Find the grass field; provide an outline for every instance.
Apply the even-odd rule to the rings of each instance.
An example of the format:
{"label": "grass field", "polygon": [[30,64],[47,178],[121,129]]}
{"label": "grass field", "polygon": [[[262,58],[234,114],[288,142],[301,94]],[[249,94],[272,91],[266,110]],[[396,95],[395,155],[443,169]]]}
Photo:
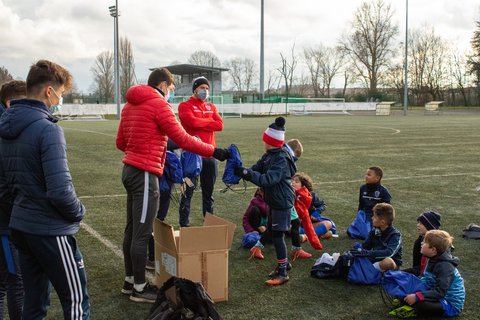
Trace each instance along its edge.
{"label": "grass field", "polygon": [[[480,114],[426,116],[422,114],[384,117],[362,116],[287,117],[287,139],[297,138],[302,141],[306,152],[298,162],[299,171],[306,171],[316,182],[315,189],[328,205],[325,215],[334,220],[341,237],[324,241],[324,252],[343,252],[354,242],[346,237],[345,230],[355,215],[358,202],[358,190],[367,166],[380,165],[385,171],[383,183],[390,190],[397,213],[395,224],[403,234],[404,246],[404,267],[410,266],[412,245],[417,236],[415,231],[416,217],[427,208],[442,213],[442,227],[455,237],[455,253],[461,260],[459,269],[465,280],[467,291],[467,301],[461,319],[477,319],[480,312],[480,281],[477,274],[480,265],[478,261],[480,242],[461,239],[462,229],[470,222],[480,223],[480,193],[475,190],[480,183]],[[123,280],[123,261],[120,252],[125,216],[125,192],[120,180],[122,153],[114,148],[118,121],[86,122],[64,121],[70,167],[77,192],[87,208],[88,212],[84,222],[98,234],[96,238],[83,227],[78,236],[88,274],[92,308],[92,319],[143,319],[151,306],[131,302],[119,293]],[[276,266],[273,245],[266,246],[264,261],[248,261],[249,251],[240,247],[242,215],[253,193],[252,184],[245,193],[215,192],[216,214],[236,223],[237,229],[229,260],[230,269],[229,301],[217,304],[219,312],[226,319],[384,319],[388,312],[381,299],[378,286],[354,286],[341,280],[321,280],[310,278],[309,271],[315,259],[294,262],[290,282],[285,286],[270,288],[264,284],[267,274]],[[218,135],[218,145],[224,147],[234,142],[239,148],[245,165],[252,165],[263,153],[262,132],[274,119],[269,118],[225,119],[225,131]],[[193,200],[192,225],[201,225],[200,193]],[[62,317],[58,301],[54,298],[48,319],[57,319]],[[172,204],[167,221],[178,227],[178,205]],[[303,248],[310,253],[314,251],[307,243]],[[222,189],[223,183],[218,178],[217,189]],[[98,236],[108,241],[107,245],[97,240]],[[313,257],[318,258],[322,252],[315,252]],[[223,174],[223,163],[218,172]]]}

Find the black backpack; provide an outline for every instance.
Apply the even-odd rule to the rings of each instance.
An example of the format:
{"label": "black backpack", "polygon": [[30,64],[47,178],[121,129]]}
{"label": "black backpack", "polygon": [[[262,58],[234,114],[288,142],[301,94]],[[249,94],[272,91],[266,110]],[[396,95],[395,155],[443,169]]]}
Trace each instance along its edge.
{"label": "black backpack", "polygon": [[463,237],[469,239],[480,239],[480,226],[477,225],[473,223],[470,223],[463,231]]}
{"label": "black backpack", "polygon": [[167,280],[159,290],[157,298],[150,311],[150,313],[145,320],[183,320],[187,319],[198,320],[222,320],[216,309],[213,301],[204,288],[201,283],[196,283],[190,280],[176,277],[172,277]]}

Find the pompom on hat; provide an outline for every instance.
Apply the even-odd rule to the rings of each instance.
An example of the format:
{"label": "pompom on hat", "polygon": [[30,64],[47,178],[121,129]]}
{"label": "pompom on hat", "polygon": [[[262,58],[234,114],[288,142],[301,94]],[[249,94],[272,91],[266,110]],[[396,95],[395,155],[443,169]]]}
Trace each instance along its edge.
{"label": "pompom on hat", "polygon": [[417,218],[417,222],[418,221],[424,225],[427,230],[439,229],[441,225],[440,221],[442,216],[438,213],[433,211],[426,211],[428,212],[424,212]]}
{"label": "pompom on hat", "polygon": [[285,125],[286,121],[284,117],[277,117],[274,123],[270,124],[268,128],[264,131],[262,139],[264,142],[272,146],[277,147],[282,147],[284,143],[285,137]]}

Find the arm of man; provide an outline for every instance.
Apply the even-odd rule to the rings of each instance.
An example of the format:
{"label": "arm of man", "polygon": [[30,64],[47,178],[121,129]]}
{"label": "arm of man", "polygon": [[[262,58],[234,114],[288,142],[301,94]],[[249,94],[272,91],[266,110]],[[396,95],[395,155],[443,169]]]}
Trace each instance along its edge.
{"label": "arm of man", "polygon": [[[216,108],[214,112],[214,117],[208,118],[196,117],[191,105],[186,102],[180,104],[178,108],[178,115],[181,122],[189,127],[206,130],[219,131],[223,130],[223,122],[220,116],[216,112]],[[218,118],[215,117],[215,114],[217,114]],[[220,118],[220,126],[218,120]]]}
{"label": "arm of man", "polygon": [[69,170],[66,153],[66,142],[64,137],[63,130],[60,126],[51,124],[43,133],[41,141],[41,161],[44,174],[44,178],[46,183],[46,195],[51,204],[64,216],[67,221],[78,222],[82,220],[85,214],[85,207],[77,197]]}
{"label": "arm of man", "polygon": [[117,132],[116,141],[116,146],[119,150],[124,151],[125,151],[126,146],[126,142],[124,138],[123,129],[123,121],[120,121],[119,127]]}
{"label": "arm of man", "polygon": [[214,146],[202,142],[198,139],[188,134],[176,118],[174,113],[170,106],[166,105],[160,107],[157,113],[155,120],[161,131],[165,133],[177,146],[183,149],[202,156],[209,157],[213,155],[214,150]]}

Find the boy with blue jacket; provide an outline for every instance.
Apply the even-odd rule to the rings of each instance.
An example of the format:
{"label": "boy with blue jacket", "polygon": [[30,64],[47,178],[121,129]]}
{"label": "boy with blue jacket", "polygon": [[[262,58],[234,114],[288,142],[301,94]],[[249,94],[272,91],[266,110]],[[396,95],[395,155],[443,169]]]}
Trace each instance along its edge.
{"label": "boy with blue jacket", "polygon": [[460,259],[452,256],[450,249],[452,245],[453,238],[446,231],[440,230],[430,230],[425,235],[424,241],[421,246],[421,253],[427,258],[424,271],[423,272],[422,281],[428,288],[424,291],[419,291],[408,295],[403,299],[408,305],[403,306],[391,311],[389,314],[400,318],[417,317],[449,317],[458,316],[461,312],[464,306],[465,298],[465,291],[464,282],[457,268]]}
{"label": "boy with blue jacket", "polygon": [[263,188],[265,202],[269,205],[268,229],[272,231],[272,239],[276,251],[277,259],[277,268],[271,273],[272,277],[265,283],[270,286],[280,285],[288,282],[289,278],[287,274],[288,261],[287,256],[287,249],[284,238],[284,233],[290,229],[291,215],[295,199],[293,187],[291,185],[291,180],[296,171],[296,166],[290,152],[283,147],[285,134],[285,119],[279,116],[265,131],[262,138],[264,142],[266,152],[255,165],[250,168],[237,167],[235,170],[236,175]]}

